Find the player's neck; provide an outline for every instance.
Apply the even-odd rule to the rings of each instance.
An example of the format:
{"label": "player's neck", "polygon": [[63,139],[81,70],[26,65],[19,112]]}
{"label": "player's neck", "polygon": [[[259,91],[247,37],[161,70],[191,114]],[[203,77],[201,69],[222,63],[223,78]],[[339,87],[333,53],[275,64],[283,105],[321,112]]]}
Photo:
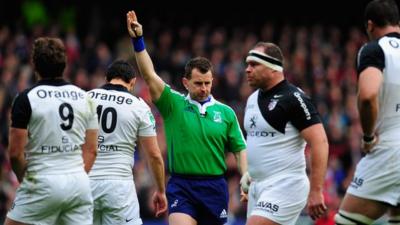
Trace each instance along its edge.
{"label": "player's neck", "polygon": [[128,89],[129,91],[130,87],[129,84],[120,79],[113,79],[108,83],[115,85],[120,85]]}
{"label": "player's neck", "polygon": [[374,32],[375,36],[374,34],[375,39],[378,39],[383,36],[390,33],[400,33],[400,26],[388,26],[381,28],[377,28],[375,34]]}
{"label": "player's neck", "polygon": [[38,81],[53,80],[61,80],[64,78],[62,76],[56,77],[41,77],[40,75],[38,76],[37,77]]}
{"label": "player's neck", "polygon": [[265,87],[260,88],[264,91],[267,91],[271,89],[284,80],[284,77],[282,76],[281,76],[277,77],[278,78],[271,80],[267,85],[266,83]]}

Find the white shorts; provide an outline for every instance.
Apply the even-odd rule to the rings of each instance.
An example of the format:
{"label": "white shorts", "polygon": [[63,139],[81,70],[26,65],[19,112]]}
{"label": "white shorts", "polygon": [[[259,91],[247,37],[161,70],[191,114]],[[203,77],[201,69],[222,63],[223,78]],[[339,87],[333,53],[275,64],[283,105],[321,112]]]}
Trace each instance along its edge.
{"label": "white shorts", "polygon": [[43,225],[50,225],[59,224],[74,225],[78,224],[87,225],[91,225],[93,220],[93,202],[90,189],[89,179],[86,172],[78,173],[52,175],[26,175],[17,191],[15,200],[10,210],[6,216],[12,220],[28,224]]}
{"label": "white shorts", "polygon": [[306,175],[295,175],[281,176],[270,179],[266,179],[261,181],[254,181],[250,184],[248,206],[247,213],[247,217],[253,216],[255,215],[263,217],[280,224],[289,225],[295,224],[302,210],[306,205],[310,187],[309,181]]}
{"label": "white shorts", "polygon": [[142,224],[139,211],[139,203],[137,197],[135,186],[133,180],[105,180],[91,179],[92,194],[94,199],[94,225],[114,225],[118,224],[137,225]]}
{"label": "white shorts", "polygon": [[400,201],[400,149],[386,148],[380,146],[371,153],[362,158],[358,164],[352,181],[348,188],[347,193],[362,198],[374,200],[387,203],[391,205],[396,206]]}

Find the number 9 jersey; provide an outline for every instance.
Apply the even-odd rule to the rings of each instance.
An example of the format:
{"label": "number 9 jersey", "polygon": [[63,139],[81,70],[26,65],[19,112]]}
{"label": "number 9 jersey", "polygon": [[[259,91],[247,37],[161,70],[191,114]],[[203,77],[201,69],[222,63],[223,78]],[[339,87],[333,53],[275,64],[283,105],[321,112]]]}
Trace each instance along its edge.
{"label": "number 9 jersey", "polygon": [[83,172],[84,170],[81,145],[85,142],[85,133],[87,129],[98,129],[97,116],[94,102],[90,98],[85,91],[61,79],[49,80],[43,80],[40,81],[33,87],[24,91],[17,96],[13,103],[11,119],[13,128],[28,129],[28,143],[25,147],[25,157],[27,161],[27,173],[36,174],[61,174],[77,172]]}

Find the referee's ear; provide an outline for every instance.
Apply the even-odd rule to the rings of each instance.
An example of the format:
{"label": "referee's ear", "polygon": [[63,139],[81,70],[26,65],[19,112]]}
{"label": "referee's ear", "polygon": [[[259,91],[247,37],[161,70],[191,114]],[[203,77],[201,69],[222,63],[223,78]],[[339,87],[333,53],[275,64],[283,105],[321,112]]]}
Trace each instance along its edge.
{"label": "referee's ear", "polygon": [[183,77],[182,80],[182,82],[186,90],[189,90],[188,84],[189,80],[185,77]]}

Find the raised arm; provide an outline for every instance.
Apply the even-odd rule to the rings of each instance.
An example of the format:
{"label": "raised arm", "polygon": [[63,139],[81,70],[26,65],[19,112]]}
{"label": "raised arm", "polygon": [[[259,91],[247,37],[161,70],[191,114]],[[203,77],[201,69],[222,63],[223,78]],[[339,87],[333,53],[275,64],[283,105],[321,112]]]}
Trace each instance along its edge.
{"label": "raised arm", "polygon": [[130,36],[131,36],[134,47],[135,55],[139,70],[145,81],[149,87],[151,96],[153,101],[157,101],[160,97],[164,89],[165,85],[164,81],[156,74],[152,61],[148,53],[145,48],[143,36],[143,30],[142,25],[138,23],[136,15],[134,11],[129,11],[127,14],[127,28]]}
{"label": "raised arm", "polygon": [[166,212],[167,208],[167,202],[165,192],[165,179],[164,164],[159,147],[157,142],[157,138],[154,136],[149,137],[139,137],[138,139],[140,148],[144,151],[145,155],[148,165],[151,170],[154,179],[157,187],[157,191],[153,194],[152,201],[155,209],[155,213],[156,217],[157,217]]}
{"label": "raised arm", "polygon": [[301,133],[302,137],[305,139],[311,150],[311,165],[310,186],[310,191],[308,199],[308,212],[312,219],[316,219],[323,215],[327,208],[324,203],[323,190],[323,186],[327,167],[328,155],[328,143],[325,131],[322,124],[318,123],[302,130]]}

